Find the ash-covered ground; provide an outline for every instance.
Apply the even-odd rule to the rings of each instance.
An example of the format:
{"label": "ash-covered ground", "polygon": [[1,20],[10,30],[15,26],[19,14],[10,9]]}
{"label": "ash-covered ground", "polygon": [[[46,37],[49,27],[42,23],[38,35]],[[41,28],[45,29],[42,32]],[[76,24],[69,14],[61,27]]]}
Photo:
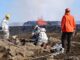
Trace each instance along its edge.
{"label": "ash-covered ground", "polygon": [[[71,42],[71,51],[67,56],[64,52],[64,54],[60,54],[55,56],[54,57],[52,53],[48,51],[50,49],[45,50],[41,47],[40,46],[36,46],[32,43],[34,42],[30,42],[31,38],[31,33],[24,33],[26,34],[22,33],[17,35],[18,36],[17,39],[10,38],[8,41],[4,40],[1,38],[0,41],[0,60],[80,60],[80,33],[77,33],[73,38]],[[52,45],[53,43],[53,45],[58,42],[60,42],[61,34],[62,33],[57,33],[51,32],[53,33],[47,33],[50,41],[50,45]],[[19,43],[18,41],[16,45],[15,43],[16,39],[17,40],[19,40]],[[26,40],[26,43],[23,43],[22,40]],[[69,59],[64,59],[66,58],[71,58]],[[11,43],[14,42],[14,44]]]}

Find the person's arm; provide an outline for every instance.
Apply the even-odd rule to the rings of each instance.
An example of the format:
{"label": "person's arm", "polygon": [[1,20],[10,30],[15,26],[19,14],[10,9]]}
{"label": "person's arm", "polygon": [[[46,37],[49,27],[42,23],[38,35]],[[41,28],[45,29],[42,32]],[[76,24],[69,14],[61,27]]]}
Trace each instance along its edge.
{"label": "person's arm", "polygon": [[76,29],[76,23],[74,17],[73,19],[73,25],[75,31]]}
{"label": "person's arm", "polygon": [[62,17],[61,25],[61,29],[63,29],[65,26],[65,16]]}
{"label": "person's arm", "polygon": [[73,30],[74,28],[73,34],[73,38],[76,34],[76,23],[74,17],[73,18]]}

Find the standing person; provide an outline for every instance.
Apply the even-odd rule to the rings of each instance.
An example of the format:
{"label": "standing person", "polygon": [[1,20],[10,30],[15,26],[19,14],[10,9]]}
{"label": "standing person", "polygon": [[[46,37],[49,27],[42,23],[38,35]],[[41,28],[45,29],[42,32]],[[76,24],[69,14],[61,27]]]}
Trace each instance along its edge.
{"label": "standing person", "polygon": [[[70,9],[68,8],[65,9],[65,14],[62,19],[61,24],[62,35],[61,38],[62,43],[62,47],[65,48],[65,38],[67,41],[67,46],[66,53],[70,52],[71,41],[74,30],[75,32],[76,26],[74,17],[70,14]],[[64,50],[64,49],[63,48],[63,50]]]}
{"label": "standing person", "polygon": [[2,29],[4,33],[4,39],[9,39],[9,29],[8,22],[10,18],[10,15],[8,14],[6,15],[5,16],[5,17],[2,22]]}

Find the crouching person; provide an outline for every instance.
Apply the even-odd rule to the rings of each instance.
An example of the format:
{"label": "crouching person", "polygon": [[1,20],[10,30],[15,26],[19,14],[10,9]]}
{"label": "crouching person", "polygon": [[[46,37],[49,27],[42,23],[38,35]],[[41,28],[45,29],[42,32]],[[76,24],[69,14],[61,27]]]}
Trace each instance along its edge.
{"label": "crouching person", "polygon": [[52,45],[50,52],[53,53],[54,57],[55,56],[59,54],[64,53],[64,48],[63,48],[61,43],[60,42],[56,43],[53,47]]}
{"label": "crouching person", "polygon": [[46,29],[45,28],[41,28],[40,31],[38,39],[38,45],[39,45],[45,49],[47,47],[48,39],[46,32]]}
{"label": "crouching person", "polygon": [[37,45],[39,35],[40,29],[40,28],[37,24],[32,32],[32,38],[34,42],[34,45]]}

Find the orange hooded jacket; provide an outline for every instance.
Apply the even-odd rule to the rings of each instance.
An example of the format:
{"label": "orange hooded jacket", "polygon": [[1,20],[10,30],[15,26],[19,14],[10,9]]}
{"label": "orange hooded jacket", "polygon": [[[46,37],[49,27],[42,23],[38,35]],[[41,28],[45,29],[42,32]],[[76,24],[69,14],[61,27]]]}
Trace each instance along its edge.
{"label": "orange hooded jacket", "polygon": [[76,27],[76,26],[75,22],[74,17],[69,14],[65,14],[62,19],[61,24],[61,28],[62,32],[74,32],[74,31]]}

